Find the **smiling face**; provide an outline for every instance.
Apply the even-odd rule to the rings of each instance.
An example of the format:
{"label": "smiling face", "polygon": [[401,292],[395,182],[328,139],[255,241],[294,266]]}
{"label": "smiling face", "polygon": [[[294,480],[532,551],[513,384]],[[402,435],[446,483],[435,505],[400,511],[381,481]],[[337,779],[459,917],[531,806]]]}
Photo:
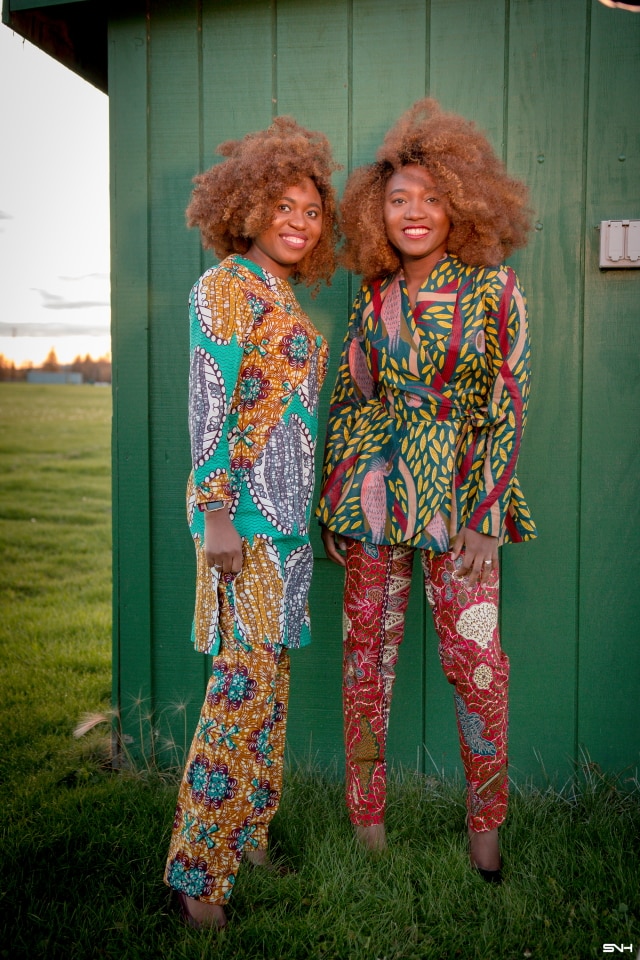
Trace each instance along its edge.
{"label": "smiling face", "polygon": [[404,269],[422,267],[427,274],[446,253],[451,223],[439,189],[429,172],[421,166],[412,164],[403,167],[391,175],[386,187],[384,206],[384,220],[387,237],[398,253]]}
{"label": "smiling face", "polygon": [[245,256],[277,277],[287,279],[295,266],[314,249],[320,239],[322,231],[322,202],[319,192],[311,179],[305,178],[298,184],[287,188],[275,207],[274,218],[270,226],[255,238]]}

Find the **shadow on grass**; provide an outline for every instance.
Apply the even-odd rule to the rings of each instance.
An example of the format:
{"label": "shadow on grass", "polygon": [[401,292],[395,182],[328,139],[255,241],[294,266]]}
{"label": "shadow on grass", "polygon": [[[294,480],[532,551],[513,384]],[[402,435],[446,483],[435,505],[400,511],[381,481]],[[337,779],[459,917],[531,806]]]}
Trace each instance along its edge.
{"label": "shadow on grass", "polygon": [[241,869],[229,910],[231,923],[224,934],[185,929],[161,880],[178,784],[149,770],[109,772],[88,747],[80,749],[76,771],[15,795],[2,833],[3,956],[61,958],[231,958],[376,960],[525,957],[580,960],[601,956],[603,943],[639,943],[640,913],[637,878],[640,829],[640,792],[637,781],[605,776],[586,758],[572,781],[560,789],[515,788],[502,839],[506,880],[500,889],[487,885],[469,869],[464,831],[464,795],[461,783],[401,771],[391,777],[387,821],[390,848],[384,854],[367,855],[353,840],[343,801],[343,785],[331,774],[306,764],[288,770],[282,803],[271,832],[273,854],[294,866],[295,874],[281,878],[255,870]]}

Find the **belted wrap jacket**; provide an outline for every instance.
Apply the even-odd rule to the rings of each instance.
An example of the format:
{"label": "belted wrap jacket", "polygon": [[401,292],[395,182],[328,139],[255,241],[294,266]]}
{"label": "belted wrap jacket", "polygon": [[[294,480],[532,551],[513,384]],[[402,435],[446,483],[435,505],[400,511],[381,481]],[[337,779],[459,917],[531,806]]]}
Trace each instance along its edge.
{"label": "belted wrap jacket", "polygon": [[463,526],[508,542],[531,539],[537,534],[515,472],[526,418],[530,379],[530,352],[525,299],[513,270],[509,266],[473,267],[447,255],[436,266],[419,291],[413,310],[401,272],[362,286],[355,300],[330,406],[318,520],[333,531],[358,540],[387,544],[406,543],[440,553],[448,549],[450,539]]}

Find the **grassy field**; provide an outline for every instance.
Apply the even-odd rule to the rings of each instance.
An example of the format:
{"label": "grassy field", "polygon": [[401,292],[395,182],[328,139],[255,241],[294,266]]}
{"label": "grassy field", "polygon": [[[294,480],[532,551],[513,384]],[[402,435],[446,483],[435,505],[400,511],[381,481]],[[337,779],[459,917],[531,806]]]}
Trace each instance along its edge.
{"label": "grassy field", "polygon": [[388,817],[390,851],[367,857],[353,842],[344,809],[341,785],[321,770],[291,770],[272,835],[277,853],[295,866],[297,873],[278,879],[247,868],[241,872],[229,910],[231,922],[225,934],[201,933],[182,927],[161,877],[177,788],[171,778],[152,770],[114,774],[106,760],[104,726],[77,740],[72,732],[85,712],[108,710],[110,698],[110,393],[107,389],[0,384],[1,736],[0,957],[75,960],[205,960],[452,960],[585,960],[602,957],[604,943],[640,948],[640,788],[636,779],[604,777],[586,758],[573,783],[544,791],[516,788],[503,838],[506,883],[495,889],[469,871],[465,846],[462,786],[409,774],[392,780]]}

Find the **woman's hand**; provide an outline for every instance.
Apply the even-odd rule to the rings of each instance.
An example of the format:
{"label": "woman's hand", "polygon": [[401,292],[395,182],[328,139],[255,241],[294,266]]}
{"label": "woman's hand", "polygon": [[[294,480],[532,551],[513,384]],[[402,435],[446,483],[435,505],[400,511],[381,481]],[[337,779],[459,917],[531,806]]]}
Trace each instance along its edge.
{"label": "woman's hand", "polygon": [[459,576],[465,578],[471,586],[479,580],[481,584],[486,582],[494,570],[498,571],[498,538],[482,534],[462,526],[453,540],[451,556],[454,561],[462,555],[463,562],[458,572]]}
{"label": "woman's hand", "polygon": [[216,569],[221,574],[238,574],[242,567],[242,541],[229,516],[228,509],[225,507],[219,510],[205,512],[205,555],[208,565]]}
{"label": "woman's hand", "polygon": [[327,558],[336,563],[342,566],[346,566],[346,562],[344,554],[346,551],[346,540],[324,526],[321,527],[321,537]]}

